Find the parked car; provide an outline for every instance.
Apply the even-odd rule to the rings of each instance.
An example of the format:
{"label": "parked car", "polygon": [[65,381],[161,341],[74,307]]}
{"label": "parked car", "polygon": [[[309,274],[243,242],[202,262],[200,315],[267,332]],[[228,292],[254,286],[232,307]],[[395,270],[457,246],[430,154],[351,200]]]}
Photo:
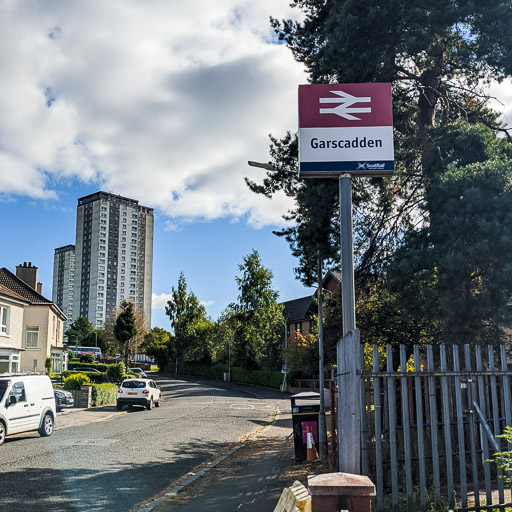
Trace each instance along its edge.
{"label": "parked car", "polygon": [[118,390],[117,399],[117,409],[120,410],[126,405],[132,406],[135,405],[140,405],[145,407],[149,410],[151,410],[153,406],[159,407],[162,399],[160,389],[153,380],[141,378],[134,379],[124,379]]}
{"label": "parked car", "polygon": [[68,391],[58,388],[53,388],[56,404],[56,409],[58,413],[65,407],[74,407],[74,398],[72,393]]}
{"label": "parked car", "polygon": [[128,371],[139,375],[141,377],[146,378],[148,377],[146,373],[140,368],[128,368]]}
{"label": "parked car", "polygon": [[4,441],[7,435],[30,431],[38,431],[41,436],[46,437],[52,435],[56,416],[55,398],[51,381],[47,375],[18,375],[14,376],[0,376],[0,446]]}

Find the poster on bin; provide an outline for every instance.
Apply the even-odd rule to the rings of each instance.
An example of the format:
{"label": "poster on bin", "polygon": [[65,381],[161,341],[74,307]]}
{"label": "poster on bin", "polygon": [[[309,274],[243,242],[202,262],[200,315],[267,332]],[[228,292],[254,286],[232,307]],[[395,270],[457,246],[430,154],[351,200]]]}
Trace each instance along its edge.
{"label": "poster on bin", "polygon": [[299,86],[299,169],[301,178],[314,177],[330,177],[346,173],[361,176],[383,176],[391,174],[394,169],[394,156],[391,87],[391,83],[361,83],[359,84],[316,84]]}
{"label": "poster on bin", "polygon": [[318,442],[318,436],[317,421],[306,421],[301,423],[302,431],[302,435],[303,443],[307,445],[307,426],[309,426],[312,434],[316,445]]}

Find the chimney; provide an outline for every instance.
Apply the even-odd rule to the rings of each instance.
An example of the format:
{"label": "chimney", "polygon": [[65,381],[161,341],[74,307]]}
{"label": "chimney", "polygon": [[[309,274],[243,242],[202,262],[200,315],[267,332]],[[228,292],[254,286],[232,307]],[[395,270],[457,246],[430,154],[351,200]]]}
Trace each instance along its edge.
{"label": "chimney", "polygon": [[23,265],[16,266],[16,276],[22,280],[33,289],[38,292],[38,288],[37,277],[38,267],[32,266],[32,262],[26,263],[28,262],[24,262]]}
{"label": "chimney", "polygon": [[42,283],[40,282],[37,283],[36,291],[40,294],[42,295]]}

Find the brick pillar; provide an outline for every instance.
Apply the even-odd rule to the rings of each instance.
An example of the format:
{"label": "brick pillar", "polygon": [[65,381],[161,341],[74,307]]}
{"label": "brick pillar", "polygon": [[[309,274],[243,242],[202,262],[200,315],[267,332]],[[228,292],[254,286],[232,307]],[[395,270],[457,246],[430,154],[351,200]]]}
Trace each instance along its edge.
{"label": "brick pillar", "polygon": [[367,476],[344,473],[339,472],[312,476],[308,476],[308,487],[311,498],[311,512],[340,512],[340,510],[347,510],[350,512],[371,512],[371,497],[375,495],[375,487],[371,481]]}
{"label": "brick pillar", "polygon": [[83,387],[82,385],[79,394],[78,407],[83,408],[90,408],[92,404],[92,386],[90,386],[84,385]]}

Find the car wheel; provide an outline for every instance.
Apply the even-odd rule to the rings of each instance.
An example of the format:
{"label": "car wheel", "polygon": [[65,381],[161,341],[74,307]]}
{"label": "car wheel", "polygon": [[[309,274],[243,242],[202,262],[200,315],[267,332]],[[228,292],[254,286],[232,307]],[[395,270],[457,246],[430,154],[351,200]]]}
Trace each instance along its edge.
{"label": "car wheel", "polygon": [[0,421],[0,445],[2,445],[5,440],[6,432],[6,431],[4,423]]}
{"label": "car wheel", "polygon": [[153,400],[152,397],[146,406],[147,410],[151,410],[153,407]]}
{"label": "car wheel", "polygon": [[161,401],[161,397],[159,397],[159,400],[155,402],[155,407],[160,407]]}
{"label": "car wheel", "polygon": [[119,411],[123,409],[123,405],[119,403],[117,403],[116,406],[117,410]]}
{"label": "car wheel", "polygon": [[54,422],[52,417],[51,414],[47,413],[44,417],[40,428],[39,429],[39,434],[43,437],[47,437],[51,435],[53,431]]}

